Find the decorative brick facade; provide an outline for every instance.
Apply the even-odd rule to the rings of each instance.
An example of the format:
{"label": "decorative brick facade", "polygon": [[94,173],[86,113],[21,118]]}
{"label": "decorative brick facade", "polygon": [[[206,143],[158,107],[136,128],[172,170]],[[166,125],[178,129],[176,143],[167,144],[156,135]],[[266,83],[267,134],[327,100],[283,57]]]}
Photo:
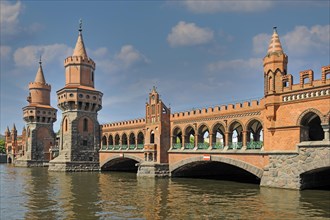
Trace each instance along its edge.
{"label": "decorative brick facade", "polygon": [[[310,70],[300,72],[300,79],[298,84],[293,84],[293,76],[287,72],[288,57],[283,50],[275,27],[264,62],[264,97],[259,100],[255,100],[182,112],[172,113],[160,100],[155,103],[151,97],[158,99],[159,95],[154,88],[149,95],[149,101],[146,106],[146,118],[106,124],[101,125],[102,135],[100,158],[101,169],[109,169],[109,165],[119,162],[119,158],[129,158],[136,161],[139,166],[138,175],[145,176],[163,176],[167,173],[162,169],[155,169],[159,164],[163,168],[168,165],[168,172],[170,176],[179,169],[185,166],[192,166],[201,163],[205,163],[205,159],[235,166],[243,169],[261,179],[261,185],[266,186],[286,188],[304,188],[304,184],[300,184],[302,172],[309,172],[313,169],[303,169],[296,172],[294,168],[310,160],[325,167],[330,167],[330,160],[325,160],[325,156],[330,149],[329,138],[330,110],[330,66],[322,67],[322,80],[314,80],[314,71]],[[302,159],[305,155],[302,146],[307,141],[312,142],[311,147],[306,151],[313,151],[306,160]],[[143,142],[127,141],[123,145],[121,140],[132,136],[135,141],[138,134],[143,134]],[[285,165],[284,161],[291,157],[295,158],[290,165]],[[282,168],[271,168],[272,164],[283,163]],[[291,170],[288,174],[282,175],[280,169]],[[293,180],[289,180],[284,183],[282,179],[287,175]],[[279,176],[271,176],[275,172],[279,172]],[[319,145],[323,147],[321,151],[316,149]],[[159,110],[163,107],[163,115]],[[161,132],[155,132],[157,127]],[[318,143],[317,147],[312,144]]]}

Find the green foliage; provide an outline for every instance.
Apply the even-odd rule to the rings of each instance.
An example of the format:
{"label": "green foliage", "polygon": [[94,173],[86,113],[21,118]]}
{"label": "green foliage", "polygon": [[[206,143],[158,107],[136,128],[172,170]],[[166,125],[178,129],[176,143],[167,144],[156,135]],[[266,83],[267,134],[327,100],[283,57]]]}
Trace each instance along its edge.
{"label": "green foliage", "polygon": [[1,139],[0,140],[0,153],[6,153],[5,144],[5,140]]}

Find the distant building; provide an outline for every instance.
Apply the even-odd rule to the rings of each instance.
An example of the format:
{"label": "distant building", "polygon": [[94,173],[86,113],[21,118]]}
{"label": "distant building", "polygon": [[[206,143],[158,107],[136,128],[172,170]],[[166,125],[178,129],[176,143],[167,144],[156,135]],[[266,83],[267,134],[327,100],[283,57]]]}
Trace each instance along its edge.
{"label": "distant building", "polygon": [[20,135],[17,134],[17,130],[15,125],[14,123],[10,132],[9,128],[8,126],[5,132],[5,146],[6,150],[7,160],[8,163],[12,163],[18,158],[24,155],[25,154],[26,144],[26,130],[25,126],[23,127],[22,134]]}

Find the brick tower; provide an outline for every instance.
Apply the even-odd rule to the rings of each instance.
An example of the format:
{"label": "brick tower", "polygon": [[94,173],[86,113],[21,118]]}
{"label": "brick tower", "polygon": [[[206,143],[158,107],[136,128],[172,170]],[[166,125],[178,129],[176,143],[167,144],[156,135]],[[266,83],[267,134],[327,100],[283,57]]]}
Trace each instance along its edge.
{"label": "brick tower", "polygon": [[265,96],[274,94],[282,92],[283,86],[282,78],[287,75],[287,69],[288,59],[287,55],[283,51],[282,46],[275,26],[274,31],[269,45],[267,53],[263,60],[264,72],[264,90]]}
{"label": "brick tower", "polygon": [[276,113],[279,106],[280,100],[280,96],[285,86],[285,82],[292,82],[292,76],[287,74],[288,56],[284,53],[277,31],[276,26],[273,29],[273,34],[270,41],[267,53],[263,60],[264,74],[264,84],[265,106],[266,110],[265,112],[265,116],[267,120],[267,125],[274,128],[276,120]]}
{"label": "brick tower", "polygon": [[159,97],[159,95],[154,86],[152,90],[149,94],[149,100],[146,104],[146,120],[145,133],[144,156],[144,161],[140,166],[138,172],[138,176],[164,176],[168,175],[168,156],[167,152],[170,147],[170,139],[168,138],[170,135],[170,109],[165,106],[165,105]]}
{"label": "brick tower", "polygon": [[39,62],[39,66],[34,82],[29,83],[29,95],[27,98],[29,105],[23,108],[23,116],[24,120],[27,124],[26,131],[22,133],[27,136],[23,138],[27,139],[24,151],[24,155],[16,160],[15,163],[16,166],[22,166],[26,167],[35,166],[46,166],[50,159],[50,155],[49,151],[51,146],[55,145],[55,138],[56,136],[53,130],[53,124],[56,120],[56,114],[57,110],[53,108],[50,104],[50,98],[51,86],[46,83],[42,67],[41,59]]}
{"label": "brick tower", "polygon": [[64,62],[66,83],[64,87],[57,92],[58,102],[58,106],[62,111],[62,119],[60,131],[59,156],[50,162],[49,170],[60,171],[95,171],[99,170],[99,162],[100,134],[100,127],[97,118],[97,113],[102,107],[102,93],[94,89],[94,78],[95,64],[93,60],[87,56],[83,40],[81,24],[80,22],[79,34],[76,45],[72,56],[67,57]]}

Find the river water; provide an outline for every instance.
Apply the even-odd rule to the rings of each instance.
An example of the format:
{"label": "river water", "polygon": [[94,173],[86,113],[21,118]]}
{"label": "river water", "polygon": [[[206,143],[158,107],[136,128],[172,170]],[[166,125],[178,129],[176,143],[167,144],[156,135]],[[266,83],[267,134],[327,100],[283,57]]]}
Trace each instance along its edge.
{"label": "river water", "polygon": [[77,219],[81,220],[90,219],[169,219],[173,220],[182,219],[309,219],[330,219],[330,191],[314,190],[296,191],[279,189],[261,188],[257,185],[216,180],[192,179],[184,178],[162,179],[139,178],[133,173],[104,172],[100,173],[74,173],[48,172],[46,168],[19,168],[3,164],[0,167],[0,219],[4,220],[11,219]]}

